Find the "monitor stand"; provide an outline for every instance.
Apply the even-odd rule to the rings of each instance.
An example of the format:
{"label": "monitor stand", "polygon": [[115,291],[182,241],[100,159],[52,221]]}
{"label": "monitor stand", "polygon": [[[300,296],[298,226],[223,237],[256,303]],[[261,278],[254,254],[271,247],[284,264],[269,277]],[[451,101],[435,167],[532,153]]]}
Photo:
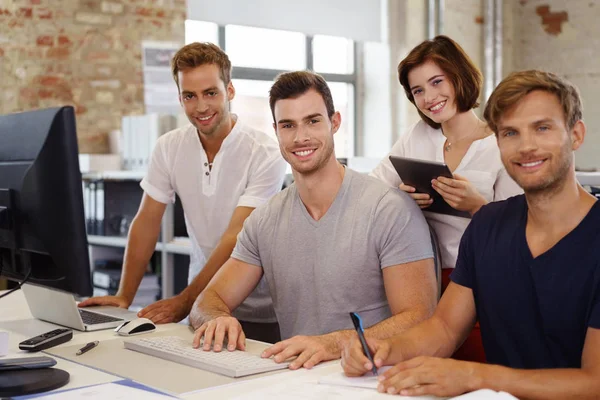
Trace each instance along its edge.
{"label": "monitor stand", "polygon": [[39,369],[21,370],[0,371],[0,398],[32,394],[48,391],[59,388],[67,384],[70,378],[69,373],[63,370],[55,368],[43,368]]}

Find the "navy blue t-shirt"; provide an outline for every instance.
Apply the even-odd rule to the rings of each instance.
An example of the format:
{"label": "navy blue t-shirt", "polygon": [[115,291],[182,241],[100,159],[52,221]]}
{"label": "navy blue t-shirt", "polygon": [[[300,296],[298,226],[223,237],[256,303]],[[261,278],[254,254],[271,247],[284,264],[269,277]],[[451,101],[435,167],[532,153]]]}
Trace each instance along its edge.
{"label": "navy blue t-shirt", "polygon": [[482,208],[475,215],[462,238],[456,267],[451,276],[452,281],[473,290],[474,298],[487,362],[514,368],[580,368],[587,327],[600,329],[600,202],[596,202],[581,223],[550,249],[534,259],[526,241],[527,204],[523,194],[504,201],[492,203]]}

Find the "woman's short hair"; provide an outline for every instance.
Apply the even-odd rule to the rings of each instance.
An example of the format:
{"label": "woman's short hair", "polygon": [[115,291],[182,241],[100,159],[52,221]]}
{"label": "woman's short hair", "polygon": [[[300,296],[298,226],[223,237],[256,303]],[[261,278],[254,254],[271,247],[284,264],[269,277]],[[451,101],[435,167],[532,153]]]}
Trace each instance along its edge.
{"label": "woman's short hair", "polygon": [[[398,72],[399,80],[405,91],[407,98],[416,106],[414,98],[408,80],[408,75],[411,70],[429,61],[433,62],[444,71],[454,88],[456,98],[455,100],[458,112],[465,112],[479,106],[478,100],[480,96],[483,79],[480,71],[458,43],[446,36],[440,35],[430,40],[424,41],[413,49],[398,65]],[[439,129],[441,125],[433,121],[418,110],[419,114],[424,121],[435,129]]]}

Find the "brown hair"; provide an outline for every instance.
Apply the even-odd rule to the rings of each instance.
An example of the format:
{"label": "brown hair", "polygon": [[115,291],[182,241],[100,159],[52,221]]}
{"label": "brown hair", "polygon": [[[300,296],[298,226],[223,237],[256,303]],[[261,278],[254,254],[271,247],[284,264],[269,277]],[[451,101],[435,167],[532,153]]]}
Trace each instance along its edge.
{"label": "brown hair", "polygon": [[207,43],[194,42],[182,47],[173,57],[171,64],[173,77],[179,90],[178,72],[185,69],[193,68],[207,64],[213,64],[219,67],[220,71],[220,76],[226,87],[231,80],[231,63],[226,53],[222,51],[219,47],[211,43]]}
{"label": "brown hair", "polygon": [[[455,90],[456,102],[458,112],[465,112],[479,106],[478,100],[482,86],[482,74],[458,43],[446,36],[440,35],[431,40],[424,41],[413,49],[398,65],[398,72],[399,80],[405,91],[407,98],[416,106],[414,98],[408,80],[408,74],[412,69],[421,65],[428,61],[433,61],[448,77]],[[439,129],[442,126],[426,116],[417,108],[419,114],[426,123],[435,129]]]}
{"label": "brown hair", "polygon": [[507,110],[516,104],[528,94],[533,91],[538,90],[545,91],[556,95],[563,108],[565,120],[568,129],[571,130],[577,121],[582,120],[582,104],[579,92],[577,88],[567,80],[549,72],[533,70],[512,73],[506,78],[495,88],[487,102],[484,112],[484,118],[492,130],[497,134],[499,121]]}
{"label": "brown hair", "polygon": [[335,112],[331,91],[323,77],[311,71],[298,71],[294,72],[289,72],[278,75],[269,92],[269,101],[274,121],[275,121],[274,111],[275,103],[279,100],[298,97],[310,90],[313,89],[319,93],[323,99],[327,110],[328,117],[331,118]]}

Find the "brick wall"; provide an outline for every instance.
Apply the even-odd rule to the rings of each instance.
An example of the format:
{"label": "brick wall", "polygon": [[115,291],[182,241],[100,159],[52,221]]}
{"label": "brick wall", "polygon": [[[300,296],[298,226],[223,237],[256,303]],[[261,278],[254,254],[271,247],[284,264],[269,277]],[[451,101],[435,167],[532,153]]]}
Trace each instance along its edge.
{"label": "brick wall", "polygon": [[[398,14],[394,16],[390,23],[396,23],[395,27],[389,40],[392,48],[392,55],[390,82],[395,103],[393,107],[393,133],[394,141],[405,132],[409,127],[420,119],[415,107],[406,98],[404,92],[399,84],[396,71],[398,63],[416,46],[426,39],[426,2],[422,0],[392,0],[398,10],[406,19],[402,20]],[[484,63],[483,42],[483,0],[446,0],[442,34],[446,35],[457,41],[477,66],[481,69]],[[475,112],[482,113],[481,105]]]}
{"label": "brick wall", "polygon": [[157,40],[183,43],[186,0],[0,0],[0,114],[68,104],[76,106],[80,151],[93,153],[106,152],[108,148],[107,133],[119,127],[122,115],[140,114],[144,112],[141,46],[142,40]]}
{"label": "brick wall", "polygon": [[514,19],[514,38],[511,49],[513,53],[513,70],[534,69],[544,69],[564,76],[578,86],[582,95],[584,110],[584,119],[588,128],[584,144],[576,153],[576,166],[584,168],[600,168],[600,114],[596,111],[600,105],[598,94],[600,90],[600,25],[598,21],[600,17],[600,3],[592,0],[571,0],[567,2],[559,0],[517,0],[512,15]]}

